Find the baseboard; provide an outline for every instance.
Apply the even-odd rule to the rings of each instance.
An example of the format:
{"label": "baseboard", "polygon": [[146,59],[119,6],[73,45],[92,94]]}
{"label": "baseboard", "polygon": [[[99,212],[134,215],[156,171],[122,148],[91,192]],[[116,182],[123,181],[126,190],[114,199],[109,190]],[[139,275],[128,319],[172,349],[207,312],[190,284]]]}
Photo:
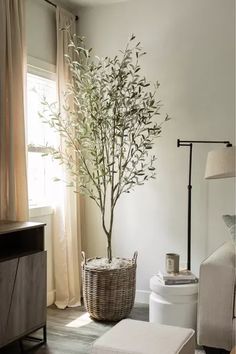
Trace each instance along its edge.
{"label": "baseboard", "polygon": [[[138,303],[149,304],[149,301],[150,291],[138,290],[136,290],[135,303]],[[53,304],[55,300],[55,290],[54,290],[47,292],[47,306],[49,306]]]}
{"label": "baseboard", "polygon": [[135,303],[138,303],[149,304],[149,301],[150,291],[140,290],[136,290]]}
{"label": "baseboard", "polygon": [[49,306],[53,304],[55,300],[55,290],[53,290],[48,292],[47,293],[47,306]]}

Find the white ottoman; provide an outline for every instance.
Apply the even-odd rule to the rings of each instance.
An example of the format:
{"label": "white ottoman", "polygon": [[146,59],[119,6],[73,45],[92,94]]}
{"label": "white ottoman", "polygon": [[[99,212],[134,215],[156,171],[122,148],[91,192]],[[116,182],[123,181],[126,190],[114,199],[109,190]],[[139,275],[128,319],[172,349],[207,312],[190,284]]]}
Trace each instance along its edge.
{"label": "white ottoman", "polygon": [[149,321],[168,325],[196,329],[197,304],[198,298],[198,284],[174,285],[163,285],[155,275],[150,280],[150,287],[151,291],[149,303]]}
{"label": "white ottoman", "polygon": [[156,354],[194,354],[195,348],[195,332],[191,329],[186,329],[177,327],[161,325],[154,323],[125,319],[120,322],[98,339],[93,345],[92,350],[92,354]]}

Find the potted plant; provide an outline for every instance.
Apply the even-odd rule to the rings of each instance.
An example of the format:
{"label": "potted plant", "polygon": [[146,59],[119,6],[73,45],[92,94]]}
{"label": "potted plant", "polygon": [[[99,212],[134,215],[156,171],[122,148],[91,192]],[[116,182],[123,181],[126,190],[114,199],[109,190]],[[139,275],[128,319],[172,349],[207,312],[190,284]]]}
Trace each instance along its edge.
{"label": "potted plant", "polygon": [[161,104],[156,98],[156,92],[159,86],[158,82],[154,85],[154,89],[150,91],[150,83],[140,73],[140,58],[146,54],[141,48],[140,43],[134,43],[136,36],[132,35],[125,49],[113,58],[108,57],[91,59],[91,49],[85,49],[83,39],[71,40],[70,46],[73,50],[73,55],[67,57],[73,79],[65,95],[65,109],[63,113],[58,113],[45,99],[43,103],[46,111],[50,111],[49,115],[43,114],[44,121],[61,134],[65,143],[66,149],[54,148],[50,151],[54,158],[60,160],[70,172],[71,178],[70,184],[80,193],[88,195],[96,204],[100,210],[102,226],[107,239],[107,258],[95,258],[86,261],[85,256],[82,264],[83,288],[85,305],[91,316],[99,320],[118,320],[128,315],[133,306],[135,294],[136,264],[137,253],[131,260],[112,258],[112,234],[115,209],[120,196],[133,190],[136,185],[141,186],[150,179],[155,178],[155,156],[151,154],[155,138],[161,134],[161,124],[169,119],[168,114],[163,121],[158,121]]}

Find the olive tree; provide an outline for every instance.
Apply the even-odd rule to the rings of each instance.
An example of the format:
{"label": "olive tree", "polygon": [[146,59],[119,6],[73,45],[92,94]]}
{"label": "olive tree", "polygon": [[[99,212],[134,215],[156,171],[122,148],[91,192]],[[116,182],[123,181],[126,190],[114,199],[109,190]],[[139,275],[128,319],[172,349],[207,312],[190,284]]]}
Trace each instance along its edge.
{"label": "olive tree", "polygon": [[[68,86],[65,96],[65,103],[63,112],[59,112],[54,104],[49,104],[45,97],[43,101],[44,109],[41,115],[46,123],[61,134],[65,148],[51,148],[52,157],[64,164],[71,176],[70,185],[74,187],[76,191],[87,195],[94,200],[101,212],[102,226],[107,238],[107,257],[110,263],[112,259],[111,242],[115,208],[120,197],[124,193],[129,193],[136,185],[141,186],[150,179],[155,178],[155,156],[152,152],[154,141],[161,133],[163,122],[169,120],[168,115],[160,121],[158,117],[160,114],[161,102],[155,97],[159,86],[157,81],[150,90],[150,84],[141,73],[140,58],[146,54],[142,49],[139,43],[135,43],[135,37],[133,34],[125,49],[113,58],[92,58],[92,50],[84,48],[84,38],[72,38],[70,45],[73,54],[66,57],[72,76],[72,82]],[[45,114],[46,110],[50,114]]]}

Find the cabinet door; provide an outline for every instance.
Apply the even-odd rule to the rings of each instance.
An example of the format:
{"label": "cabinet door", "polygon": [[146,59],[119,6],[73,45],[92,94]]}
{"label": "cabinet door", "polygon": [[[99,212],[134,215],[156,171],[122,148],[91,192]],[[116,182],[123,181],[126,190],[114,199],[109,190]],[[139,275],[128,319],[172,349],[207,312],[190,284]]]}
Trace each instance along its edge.
{"label": "cabinet door", "polygon": [[15,271],[13,287],[11,293],[11,298],[10,305],[7,310],[8,314],[6,325],[6,334],[4,340],[4,344],[6,344],[37,329],[46,323],[46,252],[43,251],[19,258],[18,261],[16,271]]}
{"label": "cabinet door", "polygon": [[8,261],[0,262],[0,347],[2,347],[3,346],[7,336],[7,324],[9,316],[9,310],[11,306],[12,295],[12,291],[14,287],[15,276],[16,274],[17,269],[18,259],[14,259]]}

